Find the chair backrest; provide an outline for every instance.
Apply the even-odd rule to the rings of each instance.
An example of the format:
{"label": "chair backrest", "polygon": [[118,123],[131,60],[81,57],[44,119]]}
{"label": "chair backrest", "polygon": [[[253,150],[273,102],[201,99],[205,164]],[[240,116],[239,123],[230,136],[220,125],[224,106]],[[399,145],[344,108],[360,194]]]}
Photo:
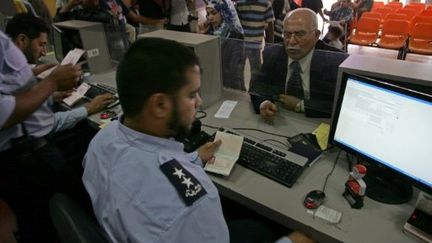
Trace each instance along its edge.
{"label": "chair backrest", "polygon": [[359,32],[373,33],[377,33],[379,29],[380,25],[380,19],[374,18],[368,18],[362,17],[358,22],[356,31]]}
{"label": "chair backrest", "polygon": [[391,13],[387,15],[385,21],[387,20],[394,19],[404,20],[408,20],[407,15],[403,14],[393,13]]}
{"label": "chair backrest", "polygon": [[381,13],[381,18],[384,19],[385,19],[386,15],[393,12],[393,9],[391,8],[385,7],[381,7],[376,9],[372,12],[376,12]]}
{"label": "chair backrest", "polygon": [[432,41],[432,23],[417,23],[414,27],[410,34],[411,38],[418,39],[423,39]]}
{"label": "chair backrest", "polygon": [[402,8],[403,9],[398,9],[396,12],[396,13],[403,14],[407,15],[407,18],[411,19],[418,14],[419,14],[417,10],[416,9]]}
{"label": "chair backrest", "polygon": [[[411,20],[410,29],[413,29],[416,24],[419,23],[432,23],[432,15],[430,16],[416,16]],[[428,30],[431,31],[432,31],[432,30]]]}
{"label": "chair backrest", "polygon": [[383,7],[385,7],[393,9],[393,13],[394,12],[398,9],[401,9],[403,6],[401,2],[391,2],[387,4]]}
{"label": "chair backrest", "polygon": [[431,10],[425,10],[421,12],[418,16],[432,16],[432,7]]}
{"label": "chair backrest", "polygon": [[362,14],[362,18],[376,18],[381,19],[381,13],[377,12],[365,12]]}
{"label": "chair backrest", "polygon": [[409,3],[404,7],[412,8],[416,8],[420,10],[424,10],[426,6],[425,3]]}
{"label": "chair backrest", "polygon": [[390,20],[385,21],[383,25],[382,32],[382,36],[389,35],[393,35],[408,36],[409,30],[409,22],[406,20],[388,19]]}
{"label": "chair backrest", "polygon": [[385,3],[382,1],[374,1],[372,7],[371,11],[372,9],[372,11],[378,8],[385,6]]}
{"label": "chair backrest", "polygon": [[55,194],[50,200],[50,210],[51,218],[56,229],[58,235],[62,243],[107,243],[109,242],[104,232],[95,219],[91,215],[91,213],[87,211],[80,205],[64,194]]}
{"label": "chair backrest", "polygon": [[407,9],[414,10],[418,13],[422,12],[425,8],[423,7],[425,6],[413,5],[407,5],[402,9]]}

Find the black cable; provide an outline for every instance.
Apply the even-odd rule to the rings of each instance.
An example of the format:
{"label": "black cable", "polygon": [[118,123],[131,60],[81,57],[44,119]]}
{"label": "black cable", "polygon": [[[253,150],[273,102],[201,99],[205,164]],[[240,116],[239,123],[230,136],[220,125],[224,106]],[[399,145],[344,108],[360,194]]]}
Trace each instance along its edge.
{"label": "black cable", "polygon": [[202,126],[207,127],[214,129],[220,130],[219,129],[222,127],[218,127],[206,124],[202,124]]}
{"label": "black cable", "polygon": [[268,132],[258,129],[252,128],[243,128],[239,127],[241,128],[233,128],[231,129],[238,130],[251,131],[255,131],[271,135],[279,137],[287,138],[287,139],[291,137],[289,137],[284,135]]}
{"label": "black cable", "polygon": [[331,170],[326,177],[323,187],[322,191],[325,192],[326,187],[328,180],[330,176],[333,172],[335,168],[338,161],[339,157],[341,153],[341,151],[340,149],[335,160],[333,166]]}
{"label": "black cable", "polygon": [[205,118],[207,115],[208,114],[204,111],[201,110],[197,111],[197,115],[200,113],[203,115],[197,116],[196,115],[196,119],[200,119],[198,120]]}

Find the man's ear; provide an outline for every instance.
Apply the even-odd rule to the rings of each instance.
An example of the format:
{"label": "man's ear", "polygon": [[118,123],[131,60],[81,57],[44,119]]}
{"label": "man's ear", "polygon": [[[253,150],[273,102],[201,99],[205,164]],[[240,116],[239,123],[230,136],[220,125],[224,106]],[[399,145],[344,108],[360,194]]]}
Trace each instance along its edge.
{"label": "man's ear", "polygon": [[170,116],[172,110],[173,104],[171,97],[169,95],[162,93],[156,93],[152,95],[149,97],[147,107],[152,114],[155,118],[164,118],[168,116]]}
{"label": "man's ear", "polygon": [[18,35],[15,39],[15,43],[18,47],[19,48],[22,50],[26,48],[29,43],[30,45],[30,40],[25,34],[21,33],[22,34],[18,34]]}

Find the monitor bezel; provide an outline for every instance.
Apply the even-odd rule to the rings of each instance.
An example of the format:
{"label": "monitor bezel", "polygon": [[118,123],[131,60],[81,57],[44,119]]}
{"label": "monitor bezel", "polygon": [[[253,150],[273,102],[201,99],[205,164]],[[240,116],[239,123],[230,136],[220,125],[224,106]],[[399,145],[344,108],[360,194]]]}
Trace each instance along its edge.
{"label": "monitor bezel", "polygon": [[362,160],[366,162],[380,167],[390,171],[396,176],[401,179],[407,182],[425,192],[432,195],[432,188],[411,177],[396,170],[389,166],[363,154],[339,142],[334,139],[336,129],[339,118],[339,114],[346,88],[347,82],[349,78],[353,78],[359,80],[368,84],[380,87],[386,89],[412,97],[427,101],[428,102],[432,102],[432,97],[431,95],[403,87],[389,83],[389,81],[382,81],[372,78],[354,74],[347,72],[343,72],[342,75],[339,92],[338,92],[336,100],[336,104],[334,108],[334,113],[332,119],[329,137],[329,142],[334,145],[347,152],[356,156]]}

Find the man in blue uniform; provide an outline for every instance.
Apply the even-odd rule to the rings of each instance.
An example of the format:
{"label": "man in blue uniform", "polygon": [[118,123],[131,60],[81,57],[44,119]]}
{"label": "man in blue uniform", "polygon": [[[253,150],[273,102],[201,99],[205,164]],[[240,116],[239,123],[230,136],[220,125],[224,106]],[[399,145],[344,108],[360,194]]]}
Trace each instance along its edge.
{"label": "man in blue uniform", "polygon": [[[117,88],[124,115],[119,121],[114,121],[99,132],[91,142],[84,161],[83,182],[91,198],[95,215],[112,242],[230,242],[229,234],[227,225],[223,216],[218,191],[203,169],[203,164],[212,160],[214,152],[220,145],[221,141],[209,142],[196,151],[188,154],[183,151],[183,145],[172,138],[185,136],[191,128],[196,112],[202,101],[199,95],[201,70],[197,58],[192,50],[176,42],[157,38],[143,38],[134,43],[125,55],[117,70]],[[297,233],[290,237],[301,240],[294,242],[312,242],[303,240],[307,237]],[[291,242],[286,236],[281,242]]]}
{"label": "man in blue uniform", "polygon": [[[9,39],[4,33],[0,31],[0,159],[0,197],[7,201],[17,215],[18,224],[23,237],[21,242],[51,242],[49,230],[48,202],[45,194],[40,193],[41,187],[48,179],[45,175],[39,174],[47,165],[39,162],[39,156],[44,156],[48,154],[48,148],[52,148],[47,141],[47,135],[53,130],[54,122],[54,116],[47,102],[48,97],[55,91],[69,90],[75,86],[81,72],[79,66],[67,65],[58,67],[45,79],[37,82],[23,54]],[[52,158],[52,163],[59,169],[56,159]]]}

